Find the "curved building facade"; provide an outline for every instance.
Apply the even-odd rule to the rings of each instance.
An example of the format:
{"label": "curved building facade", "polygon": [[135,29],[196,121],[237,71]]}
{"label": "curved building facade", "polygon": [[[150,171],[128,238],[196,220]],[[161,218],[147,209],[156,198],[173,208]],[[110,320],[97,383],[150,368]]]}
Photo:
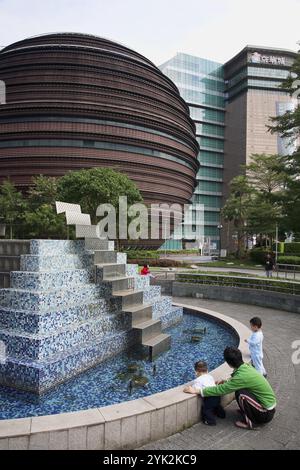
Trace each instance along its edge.
{"label": "curved building facade", "polygon": [[6,103],[0,105],[0,175],[1,179],[9,176],[20,188],[26,188],[34,175],[60,176],[71,170],[101,166],[109,167],[125,173],[136,182],[146,202],[188,203],[194,190],[197,165],[198,144],[195,137],[195,126],[189,115],[188,106],[181,97],[176,86],[150,61],[135,51],[109,40],[89,35],[73,33],[57,33],[30,38],[13,44],[0,51],[0,79],[6,83]]}

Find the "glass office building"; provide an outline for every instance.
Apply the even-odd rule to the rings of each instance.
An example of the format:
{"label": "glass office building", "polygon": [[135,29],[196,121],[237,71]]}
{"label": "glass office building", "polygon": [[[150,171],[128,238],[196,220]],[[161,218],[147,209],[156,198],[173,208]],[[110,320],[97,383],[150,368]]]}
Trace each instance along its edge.
{"label": "glass office building", "polygon": [[[198,158],[201,165],[197,175],[197,185],[192,200],[194,207],[198,204],[203,205],[202,221],[203,227],[202,231],[205,241],[209,240],[211,247],[218,249],[219,245],[219,239],[220,211],[222,203],[222,191],[224,156],[225,101],[224,87],[225,88],[223,65],[218,63],[179,52],[175,57],[160,66],[161,71],[171,79],[177,86],[181,95],[189,106],[190,114],[196,125],[197,140],[200,147]],[[185,239],[193,238],[185,230]],[[196,224],[196,216],[194,212],[193,219]],[[192,233],[196,228],[191,226]]]}

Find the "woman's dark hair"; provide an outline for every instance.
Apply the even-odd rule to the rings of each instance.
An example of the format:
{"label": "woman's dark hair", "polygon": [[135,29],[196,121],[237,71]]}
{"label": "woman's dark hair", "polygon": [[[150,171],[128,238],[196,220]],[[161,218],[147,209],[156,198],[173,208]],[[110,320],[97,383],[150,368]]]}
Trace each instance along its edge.
{"label": "woman's dark hair", "polygon": [[254,317],[250,320],[250,324],[254,326],[258,326],[256,327],[260,328],[262,327],[262,322],[260,318],[258,317]]}
{"label": "woman's dark hair", "polygon": [[146,268],[149,266],[146,264],[144,264],[143,267]]}
{"label": "woman's dark hair", "polygon": [[237,348],[233,347],[227,347],[224,351],[224,358],[228,365],[236,369],[237,368],[244,363],[243,360],[241,351]]}

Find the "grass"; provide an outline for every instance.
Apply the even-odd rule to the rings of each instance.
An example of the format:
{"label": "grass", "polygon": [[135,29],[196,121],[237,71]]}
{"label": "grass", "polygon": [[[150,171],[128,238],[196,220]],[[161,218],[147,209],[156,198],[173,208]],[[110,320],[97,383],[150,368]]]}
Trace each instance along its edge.
{"label": "grass", "polygon": [[263,268],[263,266],[254,262],[250,260],[226,259],[228,260],[211,261],[211,262],[196,263],[197,266],[211,267],[215,267],[230,268],[230,267],[239,268],[256,269]]}

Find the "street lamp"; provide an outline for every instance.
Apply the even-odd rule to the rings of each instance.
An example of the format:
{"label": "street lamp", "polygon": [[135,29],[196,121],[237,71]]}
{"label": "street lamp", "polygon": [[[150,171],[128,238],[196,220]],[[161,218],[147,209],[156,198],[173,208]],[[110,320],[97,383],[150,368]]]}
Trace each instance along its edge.
{"label": "street lamp", "polygon": [[222,224],[218,224],[217,229],[218,227],[219,233],[219,257],[221,257],[221,231],[223,227],[223,225]]}

